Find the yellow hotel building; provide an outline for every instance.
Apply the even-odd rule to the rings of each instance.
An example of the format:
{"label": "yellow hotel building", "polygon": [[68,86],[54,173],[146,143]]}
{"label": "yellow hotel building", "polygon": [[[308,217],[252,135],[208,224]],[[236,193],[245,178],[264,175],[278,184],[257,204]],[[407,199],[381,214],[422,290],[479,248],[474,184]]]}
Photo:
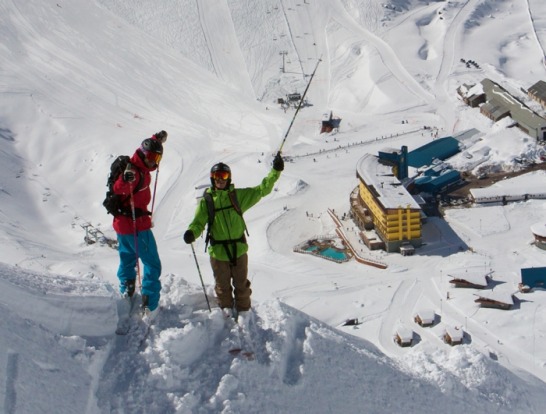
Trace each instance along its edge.
{"label": "yellow hotel building", "polygon": [[356,172],[359,181],[357,202],[362,203],[361,207],[366,210],[372,218],[374,230],[384,243],[386,252],[400,252],[400,245],[409,243],[415,247],[422,245],[422,238],[421,208],[394,174],[394,167],[380,162],[379,158],[370,154],[366,154],[358,161]]}

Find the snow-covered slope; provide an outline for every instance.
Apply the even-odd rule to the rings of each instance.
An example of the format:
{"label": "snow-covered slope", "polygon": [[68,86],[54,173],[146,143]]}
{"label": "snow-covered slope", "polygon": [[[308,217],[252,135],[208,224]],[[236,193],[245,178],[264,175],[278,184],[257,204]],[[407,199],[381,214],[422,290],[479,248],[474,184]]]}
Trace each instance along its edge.
{"label": "snow-covered slope", "polygon": [[[539,200],[503,206],[451,211],[443,219],[430,218],[424,228],[427,244],[412,257],[374,253],[373,258],[389,264],[386,271],[351,262],[341,265],[292,252],[293,246],[309,238],[333,233],[334,224],[325,211],[347,212],[359,157],[386,147],[419,147],[434,138],[425,125],[442,136],[477,127],[481,140],[468,145],[472,160],[459,156],[451,161],[458,168],[468,168],[482,156],[481,165],[516,168],[512,156],[524,154],[537,161],[541,149],[521,131],[494,124],[456,99],[456,87],[490,77],[526,100],[520,89],[546,78],[542,45],[546,44],[545,8],[541,1],[515,2],[491,1],[265,0],[257,3],[248,0],[155,2],[80,0],[53,2],[0,0],[1,69],[0,96],[0,308],[5,316],[0,323],[0,413],[102,413],[143,412],[150,413],[429,412],[541,412],[545,398],[546,338],[543,290],[518,299],[516,308],[507,312],[477,309],[472,291],[455,290],[448,284],[447,273],[466,268],[493,269],[496,289],[513,293],[522,267],[543,265],[546,255],[530,244],[529,226],[544,219],[545,203]],[[196,258],[180,238],[194,213],[196,188],[207,183],[210,166],[221,160],[231,165],[236,186],[255,185],[265,175],[293,117],[293,109],[283,111],[275,102],[287,93],[302,92],[319,58],[323,58],[307,95],[309,104],[299,112],[282,152],[292,157],[274,192],[245,215],[250,234],[250,279],[253,285],[254,314],[248,330],[256,357],[252,362],[226,352],[233,333],[216,309],[209,313],[199,278],[203,277],[208,298],[213,302],[213,283],[202,239],[196,241]],[[84,245],[84,226],[90,224],[108,237],[115,237],[102,205],[108,168],[115,155],[132,153],[142,139],[163,128],[170,133],[157,184],[154,227],[163,265],[161,312],[148,334],[138,328],[126,336],[115,336],[119,301],[116,276],[118,254],[104,245]],[[318,135],[322,113],[331,110],[342,119],[339,134]],[[431,330],[417,327],[411,318],[421,308],[432,308],[441,319]],[[465,330],[465,345],[451,348],[441,341],[442,330],[454,326]],[[392,340],[396,327],[412,327],[416,338],[413,348],[399,348]],[[458,59],[477,59],[482,69],[468,69]],[[348,318],[358,318],[360,326],[339,326]]]}

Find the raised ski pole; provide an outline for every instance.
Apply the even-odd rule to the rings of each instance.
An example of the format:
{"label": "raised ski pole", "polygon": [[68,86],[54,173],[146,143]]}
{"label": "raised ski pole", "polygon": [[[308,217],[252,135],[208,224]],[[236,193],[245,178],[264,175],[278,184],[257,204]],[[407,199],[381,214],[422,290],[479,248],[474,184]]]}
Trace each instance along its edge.
{"label": "raised ski pole", "polygon": [[[130,202],[132,217],[133,226],[134,240],[135,249],[136,263],[136,271],[138,279],[138,283],[141,288],[141,279],[139,259],[138,246],[138,238],[136,222],[136,214],[134,201],[133,190],[133,185],[134,184],[130,183],[130,191],[131,193],[130,198]],[[132,164],[128,163],[125,171],[131,170],[131,165]]]}
{"label": "raised ski pole", "polygon": [[[156,170],[156,174],[153,193],[152,200],[151,210],[150,212],[153,217],[154,206],[155,204],[155,198],[158,180],[159,170],[159,163]],[[158,133],[155,135],[157,140],[161,142],[161,144],[163,144],[167,141],[168,134],[166,131],[162,130],[162,131]]]}
{"label": "raised ski pole", "polygon": [[200,269],[198,262],[193,244],[192,242],[191,245],[193,256],[195,261],[199,276],[202,286],[203,290],[206,300],[209,312],[212,312],[209,301],[206,291],[204,283],[202,277]]}
{"label": "raised ski pole", "polygon": [[298,105],[291,122],[286,132],[283,140],[278,151],[278,154],[280,154],[291,129],[291,128],[300,109],[303,103],[308,90],[312,80],[320,63],[322,60],[322,55],[321,58],[319,58],[315,68],[311,75],[311,76]]}

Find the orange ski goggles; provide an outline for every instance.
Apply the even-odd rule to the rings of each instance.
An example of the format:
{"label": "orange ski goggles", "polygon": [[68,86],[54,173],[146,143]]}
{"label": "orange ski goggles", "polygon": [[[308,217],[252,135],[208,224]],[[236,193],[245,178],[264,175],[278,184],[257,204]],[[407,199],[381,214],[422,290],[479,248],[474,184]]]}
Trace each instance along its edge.
{"label": "orange ski goggles", "polygon": [[211,172],[211,178],[215,180],[228,180],[230,177],[230,173],[226,171],[213,171],[215,172]]}
{"label": "orange ski goggles", "polygon": [[148,161],[157,165],[159,165],[160,162],[162,157],[162,154],[149,151],[145,153],[145,157]]}

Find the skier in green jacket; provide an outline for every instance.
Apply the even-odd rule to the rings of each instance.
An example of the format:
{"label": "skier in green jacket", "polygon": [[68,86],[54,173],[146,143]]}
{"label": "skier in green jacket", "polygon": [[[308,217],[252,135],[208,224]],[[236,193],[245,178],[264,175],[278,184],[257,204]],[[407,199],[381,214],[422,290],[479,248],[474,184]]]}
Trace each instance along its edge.
{"label": "skier in green jacket", "polygon": [[[200,201],[196,209],[195,215],[183,237],[186,244],[191,244],[201,235],[208,223],[209,225],[207,239],[211,265],[215,280],[215,290],[219,306],[226,311],[234,310],[235,315],[249,310],[251,306],[251,293],[250,282],[247,278],[248,270],[248,246],[245,234],[246,227],[242,214],[271,192],[275,184],[284,168],[284,161],[278,152],[272,163],[272,169],[258,186],[246,188],[235,188],[231,181],[231,170],[229,166],[223,163],[215,164],[211,169],[210,175],[211,187],[206,190],[205,195]],[[212,223],[208,222],[212,213]]]}

